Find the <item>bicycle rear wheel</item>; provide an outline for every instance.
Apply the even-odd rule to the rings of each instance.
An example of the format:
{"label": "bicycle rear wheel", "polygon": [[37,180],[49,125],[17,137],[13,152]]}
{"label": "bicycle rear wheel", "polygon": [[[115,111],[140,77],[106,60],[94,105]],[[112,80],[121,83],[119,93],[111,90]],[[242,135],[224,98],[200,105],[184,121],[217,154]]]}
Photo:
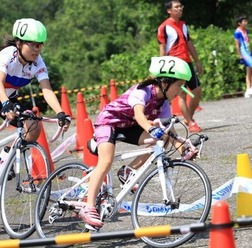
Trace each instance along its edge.
{"label": "bicycle rear wheel", "polygon": [[[2,177],[0,194],[1,206],[1,216],[4,227],[11,238],[24,239],[30,236],[35,230],[34,220],[33,218],[36,199],[41,185],[49,175],[50,171],[50,164],[46,153],[42,147],[36,142],[28,142],[21,148],[20,161],[20,173],[17,173],[16,160],[16,152],[9,151],[11,157],[10,162],[7,166]],[[12,174],[12,178],[8,178],[10,173]]]}
{"label": "bicycle rear wheel", "polygon": [[[87,191],[87,187],[86,190],[83,183],[77,188],[72,189],[70,188],[85,176],[88,172],[90,168],[80,163],[69,163],[64,165],[63,165],[53,172],[46,181],[41,190],[38,196],[35,209],[35,220],[36,230],[40,238],[52,238],[60,234],[75,233],[86,232],[85,224],[78,216],[79,209],[74,207],[74,205],[69,205],[64,201],[70,201],[80,205],[81,206],[85,201]],[[67,193],[65,198],[61,200],[59,199],[66,191]],[[44,206],[46,206],[44,211]]]}
{"label": "bicycle rear wheel", "polygon": [[[169,165],[164,166],[164,170],[166,179],[166,184],[171,183],[176,202],[173,211],[170,205],[166,205],[163,200],[163,194],[160,185],[159,174],[157,169],[155,169],[143,180],[138,189],[133,200],[132,211],[132,223],[135,228],[164,225],[177,226],[190,224],[198,222],[203,222],[207,219],[211,206],[211,187],[209,179],[203,169],[199,166],[189,161],[174,160],[169,162]],[[176,247],[184,243],[193,237],[195,233],[188,233],[186,234],[179,234],[162,237],[143,237],[142,240],[146,243],[154,247]],[[167,189],[168,200],[171,200],[171,192]]]}

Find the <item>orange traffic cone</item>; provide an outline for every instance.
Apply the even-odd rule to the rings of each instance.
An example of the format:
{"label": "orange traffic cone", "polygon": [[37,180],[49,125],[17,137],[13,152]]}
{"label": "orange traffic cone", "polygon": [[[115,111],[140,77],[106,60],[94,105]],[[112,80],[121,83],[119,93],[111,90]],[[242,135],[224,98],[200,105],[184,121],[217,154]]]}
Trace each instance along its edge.
{"label": "orange traffic cone", "polygon": [[86,131],[84,125],[84,121],[87,117],[88,118],[82,93],[78,91],[77,96],[77,105],[76,110],[77,108],[76,125],[77,134],[76,141],[76,146],[75,150],[78,151],[82,151],[84,146],[84,135]]}
{"label": "orange traffic cone", "polygon": [[68,99],[67,92],[66,88],[63,85],[61,88],[61,106],[64,112],[72,118],[72,113]]}
{"label": "orange traffic cone", "polygon": [[[171,101],[171,107],[173,116],[174,115],[180,116],[183,115],[181,109],[180,111],[179,102],[179,96],[176,97],[176,98]],[[191,97],[187,95],[186,97],[186,101],[187,105],[188,106],[191,99]],[[203,109],[199,106],[196,108],[196,112],[197,112],[201,110]]]}
{"label": "orange traffic cone", "polygon": [[115,81],[116,80],[112,79],[110,81],[110,101],[113,101],[117,99],[118,97],[116,87]]}
{"label": "orange traffic cone", "polygon": [[100,105],[99,109],[101,110],[109,103],[109,99],[108,98],[106,86],[102,86],[101,88],[100,95]]}
{"label": "orange traffic cone", "polygon": [[182,113],[179,106],[179,98],[178,96],[171,101],[171,106],[172,114],[175,115],[179,116],[183,114]]}
{"label": "orange traffic cone", "polygon": [[[39,154],[37,150],[32,149],[31,154],[32,152],[32,168],[31,173],[34,178],[38,177],[43,178],[45,178],[47,175],[45,168],[45,165],[43,161],[40,152]],[[54,171],[54,164],[52,160],[50,151],[45,133],[42,122],[39,124],[41,125],[41,129],[39,137],[37,141],[44,149],[46,152],[49,160],[50,166],[51,171]],[[35,111],[39,117],[39,114],[40,116],[39,110],[37,107],[33,107],[33,111]]]}
{"label": "orange traffic cone", "polygon": [[84,130],[85,130],[83,138],[84,143],[83,154],[83,163],[89,166],[96,166],[96,165],[98,161],[98,156],[91,154],[87,147],[87,142],[91,139],[93,138],[94,131],[92,121],[88,118],[84,120]]}
{"label": "orange traffic cone", "polygon": [[89,117],[88,116],[86,109],[85,102],[85,101],[81,92],[78,92],[77,95],[77,112],[79,116],[79,118],[83,120]]}
{"label": "orange traffic cone", "polygon": [[229,209],[227,202],[223,201],[218,201],[213,207],[211,224],[213,225],[210,231],[209,242],[209,248],[235,248],[235,243],[233,231],[232,224],[230,216]]}

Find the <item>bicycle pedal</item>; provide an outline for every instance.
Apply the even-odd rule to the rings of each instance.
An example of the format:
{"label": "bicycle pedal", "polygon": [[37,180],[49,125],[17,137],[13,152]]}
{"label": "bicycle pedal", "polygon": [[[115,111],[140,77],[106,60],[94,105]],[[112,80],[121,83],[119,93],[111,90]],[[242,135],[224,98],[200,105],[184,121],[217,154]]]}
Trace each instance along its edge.
{"label": "bicycle pedal", "polygon": [[85,226],[85,228],[89,230],[89,231],[98,232],[99,232],[100,229],[90,225],[86,223]]}
{"label": "bicycle pedal", "polygon": [[15,170],[10,170],[8,174],[8,176],[7,180],[9,181],[13,179],[13,177],[14,179],[16,175],[14,171]]}
{"label": "bicycle pedal", "polygon": [[58,178],[59,180],[63,180],[67,178],[66,177],[65,173],[61,172],[62,173],[58,174]]}

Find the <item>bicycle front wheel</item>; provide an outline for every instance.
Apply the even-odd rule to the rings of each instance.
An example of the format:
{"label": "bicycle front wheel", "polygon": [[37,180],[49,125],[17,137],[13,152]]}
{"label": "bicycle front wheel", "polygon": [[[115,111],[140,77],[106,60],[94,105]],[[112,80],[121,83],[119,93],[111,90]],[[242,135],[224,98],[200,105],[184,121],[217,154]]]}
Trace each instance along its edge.
{"label": "bicycle front wheel", "polygon": [[[163,196],[160,183],[158,169],[154,170],[143,180],[138,189],[133,200],[132,211],[132,221],[135,228],[150,226],[155,226],[166,225],[175,226],[186,225],[198,222],[203,222],[207,219],[211,206],[211,187],[209,179],[203,169],[199,166],[189,161],[174,160],[169,162],[169,165],[164,166],[164,169],[166,181],[166,190],[170,203],[164,203]],[[186,234],[179,234],[162,237],[143,237],[142,240],[146,243],[154,247],[176,247],[184,243],[193,237],[195,233],[188,233]],[[175,199],[172,204],[170,204],[172,200],[172,193]]]}
{"label": "bicycle front wheel", "polygon": [[2,177],[0,194],[1,206],[1,216],[4,227],[11,238],[24,239],[30,236],[35,230],[34,220],[33,218],[36,199],[41,185],[49,175],[50,171],[50,164],[46,153],[42,147],[36,142],[28,142],[23,145],[20,152],[20,173],[18,173],[18,169],[17,162],[19,159],[16,155],[15,151],[10,150],[10,162],[7,166]]}
{"label": "bicycle front wheel", "polygon": [[[89,168],[83,164],[74,162],[76,163],[69,163],[61,166],[54,171],[45,182],[38,196],[35,209],[35,220],[36,230],[40,238],[52,238],[60,234],[75,233],[86,232],[85,223],[78,217],[78,213],[81,207],[85,203],[87,191],[87,182],[83,182],[77,187],[72,187],[77,183],[86,175],[89,173]],[[62,197],[64,193],[66,197]]]}

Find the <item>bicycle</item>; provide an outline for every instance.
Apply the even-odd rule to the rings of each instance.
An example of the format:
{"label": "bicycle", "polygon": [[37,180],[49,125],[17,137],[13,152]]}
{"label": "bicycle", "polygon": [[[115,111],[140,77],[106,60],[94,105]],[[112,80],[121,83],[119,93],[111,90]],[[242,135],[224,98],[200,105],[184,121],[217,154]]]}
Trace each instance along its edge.
{"label": "bicycle", "polygon": [[[1,216],[3,224],[5,230],[11,238],[25,239],[35,231],[35,227],[33,219],[33,214],[36,198],[40,187],[43,181],[47,178],[50,173],[50,162],[47,154],[43,147],[38,142],[27,142],[24,138],[24,128],[23,130],[24,121],[29,120],[34,120],[36,126],[40,121],[55,122],[55,120],[48,118],[36,116],[34,113],[26,111],[17,115],[17,128],[16,132],[0,141],[0,146],[8,147],[8,155],[5,162],[0,167],[4,167],[1,174],[0,186]],[[59,136],[62,130],[59,128],[52,139],[51,142],[55,141]],[[8,126],[8,121],[7,119],[0,125],[0,130],[2,130]],[[40,163],[39,170],[35,168],[37,163]],[[5,146],[10,143],[12,142],[11,146]]]}
{"label": "bicycle", "polygon": [[[139,182],[139,186],[134,195],[132,203],[132,207],[126,206],[126,210],[131,210],[132,223],[134,228],[167,224],[176,225],[189,224],[197,222],[204,222],[208,216],[211,205],[211,184],[206,174],[202,168],[191,161],[184,160],[187,155],[180,159],[171,159],[170,155],[176,151],[172,148],[167,151],[164,148],[164,141],[158,139],[154,146],[136,150],[131,152],[125,152],[115,155],[114,161],[121,161],[128,158],[132,158],[147,153],[151,154],[149,158],[139,169],[134,172],[123,186],[118,195],[114,196],[113,191],[112,172],[108,172],[106,183],[103,183],[100,192],[97,197],[96,206],[98,212],[103,220],[110,220],[124,203],[123,200],[135,185]],[[61,234],[76,232],[83,232],[87,231],[85,223],[78,218],[78,212],[85,204],[88,188],[88,182],[93,170],[85,165],[80,163],[67,163],[56,170],[50,175],[42,187],[37,199],[35,210],[35,224],[38,235],[42,238],[49,238]],[[146,243],[155,247],[175,247],[184,243],[193,237],[194,233],[187,233],[167,237],[157,238],[145,237],[141,239]],[[207,135],[200,134],[193,144],[189,137],[183,138],[174,134],[170,131],[175,123],[179,122],[186,128],[183,123],[180,122],[178,118],[174,116],[170,120],[164,131],[173,137],[180,140],[191,148],[200,145],[198,153],[200,156],[204,141],[208,139]],[[150,166],[157,166],[149,172]],[[46,207],[46,211],[42,211]]]}

